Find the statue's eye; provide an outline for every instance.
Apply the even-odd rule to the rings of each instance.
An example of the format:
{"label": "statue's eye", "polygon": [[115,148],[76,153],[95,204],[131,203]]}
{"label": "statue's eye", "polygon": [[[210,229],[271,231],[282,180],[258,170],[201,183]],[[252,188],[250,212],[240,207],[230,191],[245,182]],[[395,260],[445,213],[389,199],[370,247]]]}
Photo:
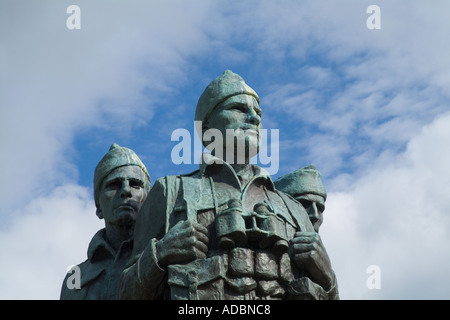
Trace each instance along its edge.
{"label": "statue's eye", "polygon": [[236,104],[232,105],[229,109],[229,110],[233,110],[242,112],[246,112],[245,107],[244,105],[240,104]]}
{"label": "statue's eye", "polygon": [[311,207],[312,203],[311,201],[303,199],[301,199],[300,202],[305,209],[309,209]]}
{"label": "statue's eye", "polygon": [[144,184],[141,180],[135,179],[137,180],[131,180],[130,183],[130,187],[137,189],[139,189],[143,188]]}
{"label": "statue's eye", "polygon": [[114,180],[107,182],[105,186],[106,189],[111,190],[116,190],[120,188],[121,186],[121,181],[117,180]]}

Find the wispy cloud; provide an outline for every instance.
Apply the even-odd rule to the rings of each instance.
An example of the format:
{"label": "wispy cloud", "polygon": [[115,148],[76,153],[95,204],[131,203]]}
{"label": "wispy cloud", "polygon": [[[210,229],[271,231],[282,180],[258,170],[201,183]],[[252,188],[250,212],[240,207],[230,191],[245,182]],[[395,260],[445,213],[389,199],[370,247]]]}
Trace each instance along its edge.
{"label": "wispy cloud", "polygon": [[[449,71],[448,60],[442,52],[447,52],[448,42],[439,40],[436,32],[442,32],[450,27],[444,20],[435,19],[442,13],[430,8],[426,9],[417,2],[408,3],[408,12],[418,19],[405,21],[393,13],[401,11],[405,4],[380,3],[382,10],[382,30],[372,31],[365,28],[365,16],[360,14],[364,6],[351,1],[331,4],[324,10],[315,5],[300,8],[317,19],[294,21],[289,27],[293,29],[289,34],[294,34],[302,40],[305,36],[299,29],[307,30],[308,41],[298,41],[305,46],[304,64],[297,63],[298,68],[286,73],[285,79],[278,80],[277,87],[273,86],[263,101],[268,105],[269,113],[279,125],[286,122],[290,123],[289,135],[303,141],[281,151],[292,155],[289,159],[305,164],[316,161],[327,174],[335,175],[341,170],[357,171],[369,167],[374,157],[390,149],[396,152],[403,150],[408,140],[419,133],[422,126],[432,121],[435,116],[447,110],[449,97],[447,92],[441,89]],[[291,44],[288,39],[281,37],[284,49]],[[406,38],[406,29],[415,36]],[[271,27],[288,28],[276,24]]]}

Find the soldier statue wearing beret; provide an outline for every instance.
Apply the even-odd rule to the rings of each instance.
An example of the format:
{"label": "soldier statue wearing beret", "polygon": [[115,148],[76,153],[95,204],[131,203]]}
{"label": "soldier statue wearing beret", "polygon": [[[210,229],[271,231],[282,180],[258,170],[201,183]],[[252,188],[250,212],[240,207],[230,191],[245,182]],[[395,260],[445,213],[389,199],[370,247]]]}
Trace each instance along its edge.
{"label": "soldier statue wearing beret", "polygon": [[80,278],[80,284],[79,288],[68,286],[68,282],[71,275],[67,274],[63,282],[60,296],[60,300],[111,300],[116,299],[117,285],[118,279],[131,257],[133,244],[133,236],[136,216],[148,194],[151,184],[149,175],[146,168],[133,150],[113,144],[98,164],[95,170],[94,179],[94,195],[97,216],[105,221],[105,227],[96,233],[89,244],[86,260],[78,265]]}
{"label": "soldier statue wearing beret", "polygon": [[321,174],[314,165],[308,165],[308,166],[298,169],[283,176],[274,181],[274,184],[277,189],[288,194],[301,203],[307,212],[311,222],[317,234],[323,221],[323,213],[325,209],[325,203],[327,196],[325,188],[323,184]]}
{"label": "soldier statue wearing beret", "polygon": [[[327,255],[322,251],[307,213],[300,203],[290,196],[276,189],[270,176],[260,167],[250,164],[250,160],[259,150],[262,112],[258,95],[238,75],[228,70],[209,84],[199,99],[194,120],[203,122],[199,133],[204,139],[209,133],[222,134],[222,150],[215,149],[205,154],[198,170],[188,174],[162,177],[156,181],[136,220],[134,251],[135,260],[123,273],[119,281],[118,289],[119,299],[213,299],[225,300],[238,299],[336,299],[337,282]],[[241,152],[237,146],[244,146],[245,152]],[[210,145],[203,139],[206,149]],[[237,133],[230,137],[229,131]]]}

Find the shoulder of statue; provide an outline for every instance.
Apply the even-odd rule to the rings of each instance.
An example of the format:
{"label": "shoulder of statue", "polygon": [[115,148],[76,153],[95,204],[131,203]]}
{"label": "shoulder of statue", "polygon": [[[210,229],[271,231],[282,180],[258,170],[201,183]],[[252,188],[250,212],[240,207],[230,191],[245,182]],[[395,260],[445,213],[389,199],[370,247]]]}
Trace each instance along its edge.
{"label": "shoulder of statue", "polygon": [[68,289],[67,285],[67,281],[69,277],[73,276],[80,275],[80,284],[81,288],[85,287],[89,283],[99,277],[101,273],[105,270],[110,262],[106,263],[101,262],[97,263],[92,263],[92,260],[86,259],[85,261],[76,265],[71,267],[66,274],[63,284],[62,290],[65,292],[71,292],[75,290]]}
{"label": "shoulder of statue", "polygon": [[200,170],[196,169],[198,170],[193,171],[193,172],[176,175],[170,175],[158,178],[155,182],[153,186],[154,189],[156,186],[156,189],[161,188],[167,189],[169,187],[170,189],[170,185],[174,183],[179,183],[180,180],[184,177],[192,177],[199,176],[200,174]]}
{"label": "shoulder of statue", "polygon": [[288,201],[293,201],[297,203],[299,202],[289,194],[280,190],[275,188],[277,193],[284,198],[286,199],[284,200],[288,199]]}
{"label": "shoulder of statue", "polygon": [[188,177],[195,176],[200,174],[200,170],[198,169],[189,173],[179,175],[178,177]]}
{"label": "shoulder of statue", "polygon": [[86,260],[76,265],[74,265],[67,269],[67,272],[65,276],[65,280],[64,281],[69,277],[73,275],[75,272],[79,272],[81,273],[86,270],[91,263],[89,259],[86,259]]}
{"label": "shoulder of statue", "polygon": [[180,175],[168,175],[170,176],[166,176],[158,178],[155,182],[152,188],[148,197],[147,198],[147,202],[153,201],[155,200],[149,200],[155,197],[161,197],[161,195],[166,196],[167,194],[168,189],[179,183],[180,177]]}
{"label": "shoulder of statue", "polygon": [[165,233],[167,218],[167,213],[172,205],[172,202],[178,192],[180,181],[179,176],[173,176],[166,176],[158,178],[154,183],[136,218],[134,233],[134,242],[133,255],[141,253],[146,247],[151,238],[160,239]]}

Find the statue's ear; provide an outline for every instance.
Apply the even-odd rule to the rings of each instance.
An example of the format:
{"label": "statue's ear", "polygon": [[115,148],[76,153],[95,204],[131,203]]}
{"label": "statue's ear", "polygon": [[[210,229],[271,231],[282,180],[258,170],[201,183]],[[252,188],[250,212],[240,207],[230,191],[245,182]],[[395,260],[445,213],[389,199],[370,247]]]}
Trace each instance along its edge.
{"label": "statue's ear", "polygon": [[104,217],[102,211],[99,207],[97,207],[96,214],[97,215],[99,219],[103,219]]}

